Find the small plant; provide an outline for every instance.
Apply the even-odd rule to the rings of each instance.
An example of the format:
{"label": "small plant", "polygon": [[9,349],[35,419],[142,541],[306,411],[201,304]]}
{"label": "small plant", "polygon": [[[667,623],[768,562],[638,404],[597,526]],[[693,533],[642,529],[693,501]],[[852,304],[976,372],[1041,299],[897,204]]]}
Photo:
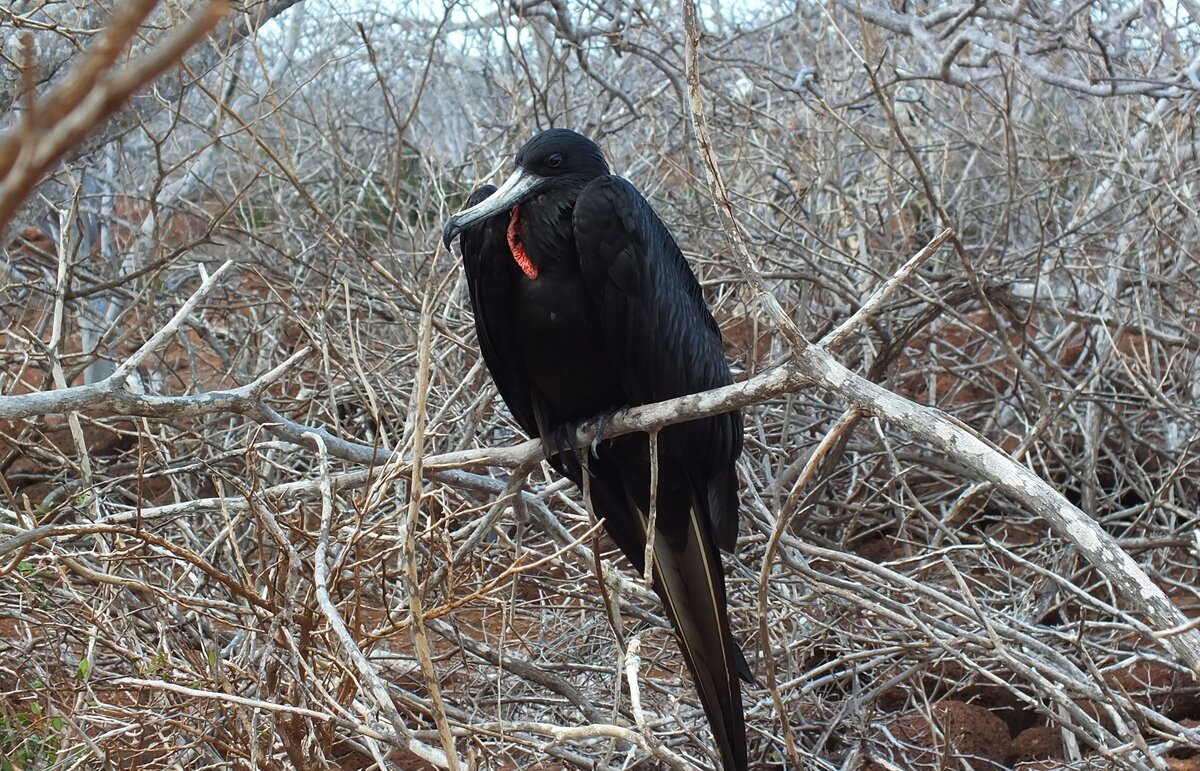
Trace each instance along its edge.
{"label": "small plant", "polygon": [[63,720],[59,715],[48,716],[39,702],[30,702],[15,710],[4,708],[0,714],[0,771],[15,771],[22,769],[46,767],[56,762],[63,729]]}

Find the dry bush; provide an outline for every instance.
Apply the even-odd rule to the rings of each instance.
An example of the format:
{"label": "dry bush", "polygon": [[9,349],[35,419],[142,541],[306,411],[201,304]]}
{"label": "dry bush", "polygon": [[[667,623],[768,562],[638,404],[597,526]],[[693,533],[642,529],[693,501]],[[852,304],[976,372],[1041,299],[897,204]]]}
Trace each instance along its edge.
{"label": "dry bush", "polygon": [[[521,2],[389,11],[310,2],[249,4],[61,163],[6,233],[0,286],[4,396],[104,384],[227,259],[232,261],[174,333],[130,373],[139,401],[101,401],[76,412],[37,411],[1,424],[0,751],[9,767],[173,767],[424,768],[450,745],[465,765],[482,768],[712,767],[703,716],[660,608],[588,517],[577,491],[539,466],[491,464],[483,451],[520,440],[480,361],[457,258],[436,247],[440,224],[476,183],[507,172],[513,150],[535,129],[564,124],[592,135],[665,217],[702,280],[738,372],[747,378],[785,361],[790,349],[752,297],[713,212],[686,99],[683,21],[669,4]],[[1197,217],[1200,20],[1193,3],[844,3],[778,9],[705,5],[700,65],[706,113],[737,217],[769,290],[810,340],[819,339],[944,226],[957,237],[886,303],[840,361],[913,400],[938,406],[1012,454],[1092,516],[1191,618],[1200,613]],[[1200,750],[1198,686],[1138,613],[1062,537],[947,454],[870,417],[838,426],[844,403],[809,388],[746,409],[742,539],[729,571],[733,625],[765,686],[745,689],[753,768],[1006,768],[1051,757],[1041,768],[1174,768]],[[29,31],[37,58],[22,79],[23,48],[8,46],[0,93],[17,126],[24,82],[40,92],[70,76],[69,64],[103,22],[89,6],[28,2],[0,12],[5,41]],[[164,5],[147,21],[133,53],[154,45],[188,8]],[[838,427],[814,480],[802,474],[811,450]],[[635,673],[644,725],[630,707],[629,672]],[[256,391],[215,398],[271,372]]]}

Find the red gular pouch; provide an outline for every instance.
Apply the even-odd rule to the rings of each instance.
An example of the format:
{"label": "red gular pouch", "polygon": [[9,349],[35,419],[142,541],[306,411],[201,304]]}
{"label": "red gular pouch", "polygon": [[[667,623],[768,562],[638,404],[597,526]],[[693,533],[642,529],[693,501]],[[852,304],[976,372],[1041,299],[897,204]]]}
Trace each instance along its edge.
{"label": "red gular pouch", "polygon": [[507,231],[507,240],[514,259],[528,279],[535,280],[538,276],[538,269],[527,254],[525,248],[520,242],[520,204],[512,206],[510,222]]}

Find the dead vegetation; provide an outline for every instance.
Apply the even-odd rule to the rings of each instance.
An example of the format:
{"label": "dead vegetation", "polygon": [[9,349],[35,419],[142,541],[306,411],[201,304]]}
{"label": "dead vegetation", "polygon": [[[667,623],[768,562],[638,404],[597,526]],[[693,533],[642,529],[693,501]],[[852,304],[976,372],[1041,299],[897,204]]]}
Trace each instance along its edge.
{"label": "dead vegetation", "polygon": [[[521,440],[482,368],[456,258],[436,248],[439,224],[479,180],[496,178],[519,141],[539,126],[568,125],[593,135],[668,220],[701,278],[744,380],[779,367],[795,350],[756,297],[716,216],[689,100],[684,20],[664,4],[534,2],[392,12],[304,3],[244,3],[161,80],[70,150],[1,236],[0,429],[0,755],[6,768],[547,768],[712,767],[703,717],[659,607],[588,515],[576,490],[507,448]],[[1188,619],[1200,618],[1200,358],[1197,105],[1200,25],[1192,4],[1095,3],[832,3],[781,10],[702,6],[697,71],[715,159],[762,284],[808,341],[821,340],[944,227],[955,235],[835,352],[844,366],[912,400],[940,408],[1017,459],[1099,523]],[[745,690],[754,768],[1190,769],[1200,756],[1200,687],[1176,647],[1187,630],[1158,627],[1061,534],[949,452],[809,386],[746,408],[742,541],[728,568],[734,626],[764,687]],[[23,2],[0,13],[7,65],[0,83],[7,128],[18,133],[31,99],[60,86],[104,22],[66,4]],[[113,67],[136,66],[203,4],[157,7]],[[70,387],[85,401],[38,407]]]}

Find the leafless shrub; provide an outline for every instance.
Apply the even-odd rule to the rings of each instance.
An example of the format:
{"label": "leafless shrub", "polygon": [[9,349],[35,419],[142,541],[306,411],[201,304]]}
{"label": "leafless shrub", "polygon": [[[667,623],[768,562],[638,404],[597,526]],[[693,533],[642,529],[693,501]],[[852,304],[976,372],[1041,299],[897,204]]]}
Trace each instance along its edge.
{"label": "leafless shrub", "polygon": [[[481,366],[456,258],[436,248],[439,223],[536,128],[566,124],[591,134],[664,215],[699,274],[746,380],[797,358],[779,324],[762,310],[716,217],[692,117],[683,18],[663,4],[532,2],[389,11],[310,2],[245,4],[165,77],[65,155],[3,236],[0,561],[0,753],[12,767],[512,767],[712,767],[702,714],[658,606],[588,516],[578,493],[531,459]],[[844,365],[912,400],[937,406],[1016,458],[1090,515],[1190,618],[1199,612],[1197,221],[1200,19],[1193,3],[836,3],[788,9],[704,5],[696,65],[712,153],[764,287],[809,342],[822,339],[940,230],[955,235],[835,352]],[[1065,767],[1166,768],[1200,750],[1197,686],[1169,636],[1031,510],[928,441],[814,388],[782,389],[748,414],[740,555],[729,561],[734,626],[765,686],[745,690],[755,768],[1004,768],[1051,754]],[[5,44],[0,96],[16,132],[30,98],[60,87],[108,18],[86,5],[26,2],[0,12]],[[141,27],[129,60],[143,56],[203,6],[161,5]]]}

